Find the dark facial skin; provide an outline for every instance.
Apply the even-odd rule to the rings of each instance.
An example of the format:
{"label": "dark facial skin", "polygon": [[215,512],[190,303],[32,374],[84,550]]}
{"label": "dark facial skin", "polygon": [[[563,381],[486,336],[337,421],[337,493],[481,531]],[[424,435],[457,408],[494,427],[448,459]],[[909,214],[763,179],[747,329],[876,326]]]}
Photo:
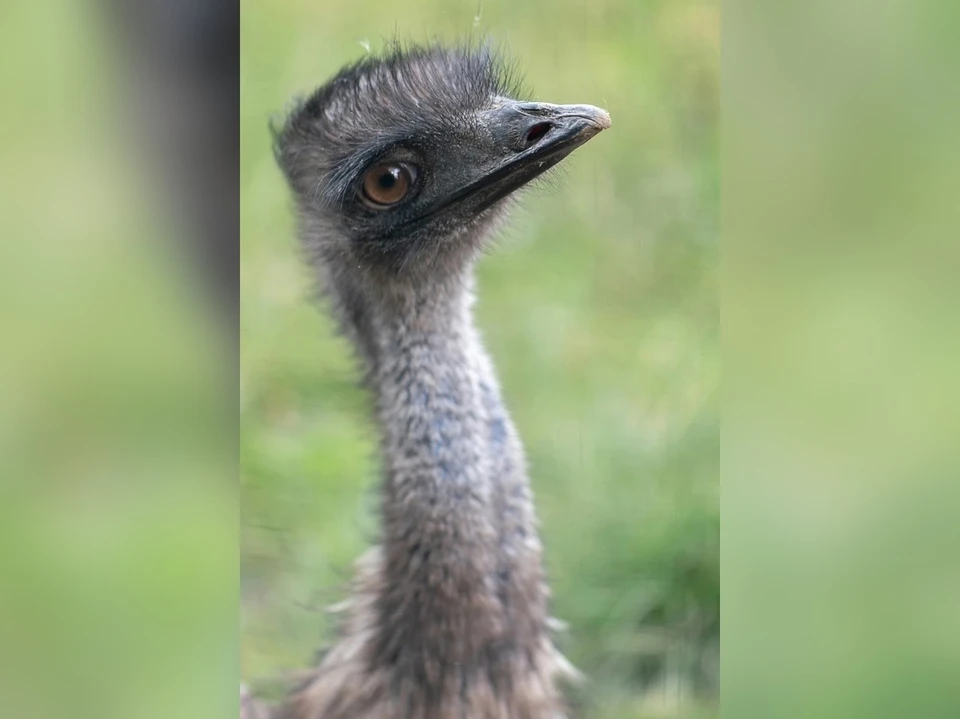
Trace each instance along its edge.
{"label": "dark facial skin", "polygon": [[434,262],[459,249],[457,241],[490,217],[501,200],[543,173],[610,124],[608,113],[590,105],[554,105],[513,99],[496,59],[486,54],[438,55],[423,52],[400,57],[390,66],[363,64],[344,70],[297,109],[277,136],[277,158],[300,199],[301,207],[349,246],[338,245],[334,254],[401,273],[412,265]]}

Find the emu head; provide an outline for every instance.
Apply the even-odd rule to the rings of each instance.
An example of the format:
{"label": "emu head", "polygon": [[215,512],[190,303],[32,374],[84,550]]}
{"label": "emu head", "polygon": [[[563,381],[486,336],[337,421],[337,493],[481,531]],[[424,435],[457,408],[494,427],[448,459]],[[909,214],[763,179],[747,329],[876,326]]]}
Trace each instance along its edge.
{"label": "emu head", "polygon": [[448,49],[435,47],[396,49],[381,57],[370,57],[346,68],[296,107],[275,135],[275,155],[297,199],[306,246],[333,274],[375,274],[379,281],[421,282],[469,263],[480,248],[511,193],[557,164],[569,153],[611,124],[607,112],[589,105],[557,105],[519,100],[508,70],[498,57],[483,49]]}

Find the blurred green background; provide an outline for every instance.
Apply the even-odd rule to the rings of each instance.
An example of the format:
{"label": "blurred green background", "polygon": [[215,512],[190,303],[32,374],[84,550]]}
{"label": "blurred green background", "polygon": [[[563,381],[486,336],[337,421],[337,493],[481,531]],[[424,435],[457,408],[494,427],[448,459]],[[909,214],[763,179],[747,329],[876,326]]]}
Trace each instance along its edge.
{"label": "blurred green background", "polygon": [[[541,99],[605,104],[616,125],[569,159],[563,183],[527,195],[511,231],[482,268],[480,319],[531,458],[559,615],[572,624],[563,647],[591,677],[579,700],[586,716],[614,719],[717,716],[708,675],[716,631],[716,138],[717,13],[713,6],[656,3],[337,7],[280,0],[243,4],[243,676],[270,691],[330,635],[323,604],[339,599],[353,559],[372,537],[376,457],[345,349],[333,340],[325,316],[307,303],[307,278],[296,259],[286,196],[267,153],[266,118],[384,35],[453,37],[481,30],[509,44]],[[724,709],[735,719],[957,717],[959,547],[957,287],[958,185],[957,3],[892,2],[878,9],[817,0],[730,8],[724,20],[724,410],[723,431]],[[131,105],[133,89],[152,96],[155,84],[137,85],[101,2],[0,2],[1,82],[6,111],[0,120],[0,717],[130,719],[237,717],[234,353],[221,340],[237,323],[220,321],[191,281],[177,209],[164,206],[157,169]],[[150,61],[180,60],[191,43],[159,22],[145,23],[166,38]],[[175,7],[202,23],[197,1],[140,0],[161,14]],[[188,83],[182,110],[193,117],[196,85]]]}
{"label": "blurred green background", "polygon": [[299,259],[288,195],[271,156],[267,124],[296,94],[309,92],[343,65],[394,37],[416,41],[486,36],[508,48],[538,100],[597,104],[610,110],[614,127],[568,159],[558,181],[527,192],[510,228],[480,268],[478,318],[529,458],[558,617],[570,625],[560,645],[590,680],[572,694],[581,715],[592,717],[716,716],[719,673],[718,301],[717,296],[719,15],[716,2],[537,0],[530,2],[323,2],[244,0],[241,31],[241,276],[242,676],[266,694],[277,691],[331,635],[325,606],[342,598],[353,561],[375,537],[374,514],[378,473],[374,433],[347,349],[311,296],[311,278]]}

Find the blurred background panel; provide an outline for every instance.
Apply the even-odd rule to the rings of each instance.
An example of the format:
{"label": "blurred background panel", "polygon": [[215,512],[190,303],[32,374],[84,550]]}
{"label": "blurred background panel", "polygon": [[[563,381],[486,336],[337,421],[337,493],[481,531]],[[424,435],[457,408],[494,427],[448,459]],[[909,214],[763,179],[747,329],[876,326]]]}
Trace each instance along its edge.
{"label": "blurred background panel", "polygon": [[312,302],[312,279],[299,257],[290,201],[271,154],[268,120],[286,109],[292,96],[310,92],[346,63],[394,38],[411,41],[489,36],[514,56],[537,100],[597,104],[610,110],[614,127],[568,161],[557,180],[526,193],[508,232],[480,267],[478,318],[528,454],[558,616],[570,625],[561,647],[590,680],[574,694],[582,716],[615,719],[717,716],[719,666],[718,301],[717,295],[719,14],[713,0],[566,0],[430,2],[367,0],[350,3],[244,0],[241,24],[241,432],[242,676],[266,693],[278,691],[331,635],[325,606],[342,598],[352,562],[375,537],[376,439],[349,354],[320,307]]}
{"label": "blurred background panel", "polygon": [[960,100],[955,70],[960,64],[960,3],[893,0],[874,13],[849,3],[816,0],[800,3],[760,3],[724,17],[723,94],[723,624],[724,714],[741,719],[950,717],[960,715],[957,670],[960,665],[960,574],[957,570],[960,504],[960,337],[957,326],[960,219],[956,194],[960,183]]}
{"label": "blurred background panel", "polygon": [[120,718],[237,716],[236,365],[238,242],[238,6],[215,1],[14,1],[0,4],[1,89],[0,133],[0,717]]}

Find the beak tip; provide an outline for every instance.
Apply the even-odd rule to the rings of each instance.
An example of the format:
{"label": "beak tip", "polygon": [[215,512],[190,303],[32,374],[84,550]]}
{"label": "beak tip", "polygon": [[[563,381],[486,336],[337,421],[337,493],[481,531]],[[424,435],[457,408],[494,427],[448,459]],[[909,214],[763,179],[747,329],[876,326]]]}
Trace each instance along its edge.
{"label": "beak tip", "polygon": [[594,121],[599,130],[609,129],[612,125],[612,121],[609,113],[605,110],[598,108]]}
{"label": "beak tip", "polygon": [[612,123],[610,115],[605,109],[590,105],[574,106],[575,110],[569,114],[587,123],[584,132],[591,137],[602,131],[610,128]]}

